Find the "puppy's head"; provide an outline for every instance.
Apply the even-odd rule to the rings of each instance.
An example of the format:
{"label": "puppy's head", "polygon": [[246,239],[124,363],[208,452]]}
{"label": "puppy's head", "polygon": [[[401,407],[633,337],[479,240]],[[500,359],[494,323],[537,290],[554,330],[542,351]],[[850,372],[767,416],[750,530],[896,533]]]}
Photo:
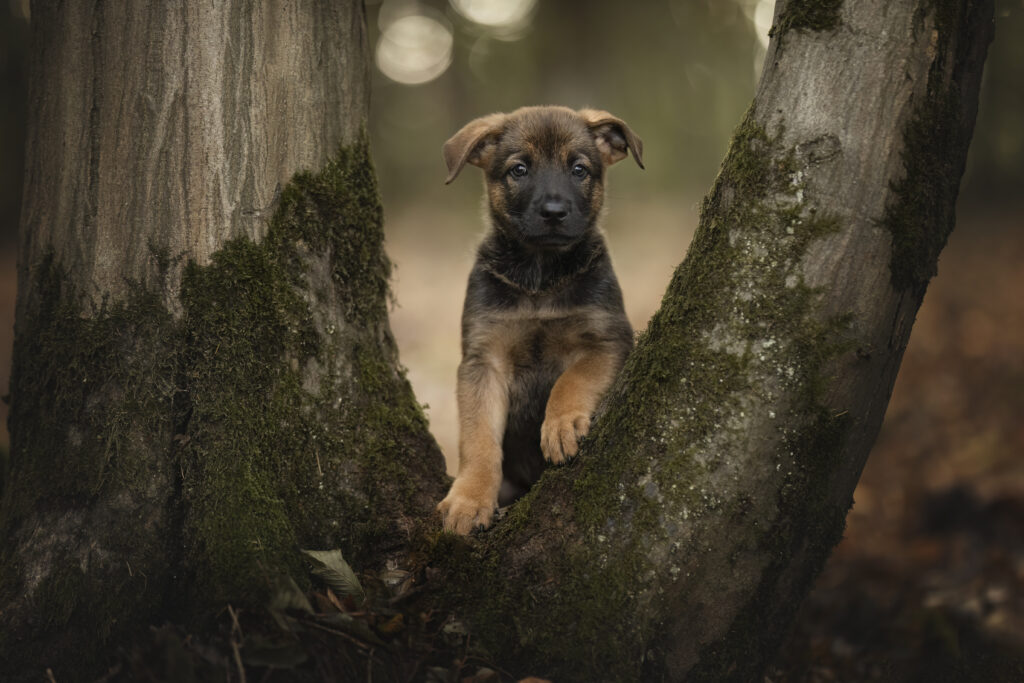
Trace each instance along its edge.
{"label": "puppy's head", "polygon": [[524,107],[508,114],[493,114],[470,122],[445,143],[443,150],[449,173],[446,183],[451,183],[467,162],[484,170],[490,212],[497,228],[533,248],[561,249],[576,243],[594,226],[603,202],[604,169],[631,153],[642,169],[642,143],[625,122],[604,111],[586,109],[577,111],[562,107]]}

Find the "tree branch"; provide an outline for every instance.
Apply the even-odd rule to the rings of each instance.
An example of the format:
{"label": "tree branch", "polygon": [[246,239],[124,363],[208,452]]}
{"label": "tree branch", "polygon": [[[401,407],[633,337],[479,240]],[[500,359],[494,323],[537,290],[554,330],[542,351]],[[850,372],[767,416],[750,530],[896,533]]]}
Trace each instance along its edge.
{"label": "tree branch", "polygon": [[[476,635],[504,662],[529,662],[531,669],[560,679],[753,680],[773,655],[802,597],[842,533],[854,486],[879,428],[917,308],[949,228],[971,132],[986,47],[991,38],[991,2],[890,3],[830,3],[826,14],[807,13],[812,2],[781,2],[759,90],[702,209],[699,229],[657,312],[610,394],[604,412],[575,463],[549,471],[502,524],[461,546],[450,538],[438,556],[456,578],[446,599],[468,617]],[[913,218],[915,241],[906,254],[895,215]],[[919,264],[908,281],[900,273],[906,257]],[[922,170],[921,153],[942,164]]]}

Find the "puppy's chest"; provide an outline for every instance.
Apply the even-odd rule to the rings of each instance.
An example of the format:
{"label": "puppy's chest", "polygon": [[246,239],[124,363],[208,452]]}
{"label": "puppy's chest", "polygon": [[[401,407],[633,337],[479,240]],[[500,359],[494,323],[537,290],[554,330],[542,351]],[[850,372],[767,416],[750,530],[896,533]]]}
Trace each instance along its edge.
{"label": "puppy's chest", "polygon": [[497,314],[486,316],[470,332],[467,347],[470,351],[491,357],[516,375],[537,371],[559,372],[566,367],[581,350],[593,344],[599,335],[588,316],[569,313],[562,314],[546,313],[531,315],[526,312],[508,315]]}

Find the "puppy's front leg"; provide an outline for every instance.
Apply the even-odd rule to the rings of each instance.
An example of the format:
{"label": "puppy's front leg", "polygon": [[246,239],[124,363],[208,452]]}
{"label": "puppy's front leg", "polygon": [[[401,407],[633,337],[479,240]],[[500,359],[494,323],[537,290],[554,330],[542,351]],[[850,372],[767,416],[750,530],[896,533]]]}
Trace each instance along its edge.
{"label": "puppy's front leg", "polygon": [[541,448],[545,459],[557,465],[577,454],[578,440],[588,434],[591,417],[600,399],[609,386],[622,362],[622,354],[603,349],[586,351],[573,362],[558,379],[552,389],[546,406],[545,419],[541,428]]}
{"label": "puppy's front leg", "polygon": [[497,503],[502,477],[502,439],[507,419],[508,401],[508,372],[492,362],[466,359],[459,367],[457,392],[460,426],[459,453],[459,470],[448,494],[437,506],[444,519],[444,529],[465,535],[478,526],[485,528],[490,525]]}

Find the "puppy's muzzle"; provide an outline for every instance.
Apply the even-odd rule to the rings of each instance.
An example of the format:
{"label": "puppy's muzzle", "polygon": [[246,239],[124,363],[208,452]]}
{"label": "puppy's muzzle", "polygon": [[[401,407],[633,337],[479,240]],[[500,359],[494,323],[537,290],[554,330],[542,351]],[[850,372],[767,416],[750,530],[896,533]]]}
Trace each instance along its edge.
{"label": "puppy's muzzle", "polygon": [[554,226],[562,222],[569,215],[570,207],[570,203],[566,200],[560,197],[546,199],[542,204],[539,212],[541,217],[549,224]]}
{"label": "puppy's muzzle", "polygon": [[575,209],[570,199],[559,193],[549,193],[535,202],[531,210],[532,218],[522,225],[522,237],[531,245],[542,248],[562,248],[575,242],[585,233],[586,221]]}

